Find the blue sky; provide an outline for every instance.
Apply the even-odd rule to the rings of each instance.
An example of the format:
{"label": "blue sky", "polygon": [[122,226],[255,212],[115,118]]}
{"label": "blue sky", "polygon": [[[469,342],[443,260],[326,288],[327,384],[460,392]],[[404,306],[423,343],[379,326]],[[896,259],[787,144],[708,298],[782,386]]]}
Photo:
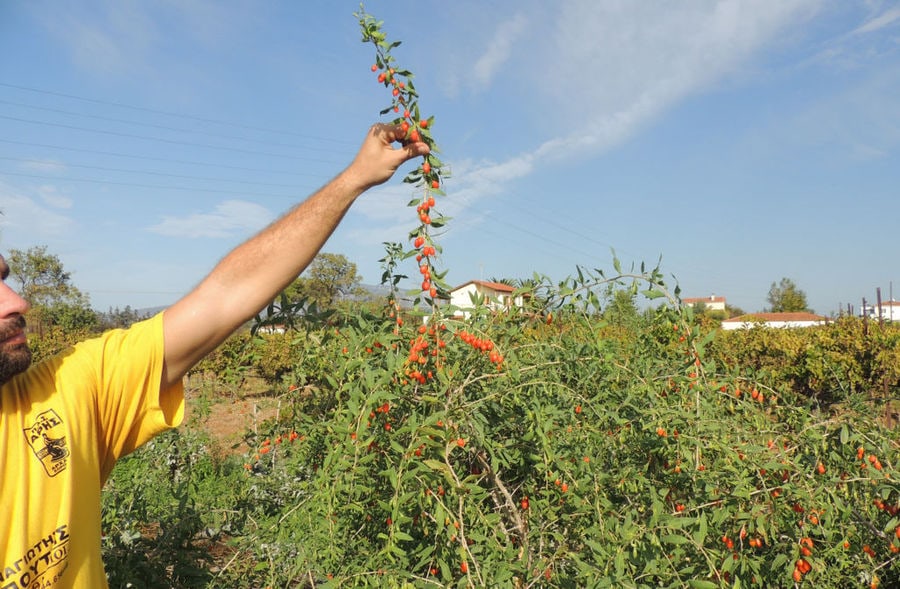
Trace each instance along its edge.
{"label": "blue sky", "polygon": [[[626,263],[657,262],[686,297],[716,294],[749,312],[763,309],[770,285],[787,276],[806,292],[811,306],[823,315],[876,294],[900,296],[900,2],[827,0],[704,0],[623,2],[616,0],[456,0],[452,2],[373,0],[364,5],[402,45],[393,51],[399,64],[415,73],[423,113],[436,116],[432,132],[452,173],[438,208],[453,217],[440,241],[451,285],[478,278],[572,275],[578,266],[612,270],[611,248]],[[226,252],[340,171],[352,159],[365,131],[389,99],[370,70],[374,50],[360,42],[355,1],[30,1],[0,2],[0,251],[43,245],[58,256],[96,308],[164,306],[188,291]],[[402,241],[417,219],[406,203],[413,195],[400,176],[360,199],[324,249],[355,261],[365,282],[378,283],[384,241]]]}

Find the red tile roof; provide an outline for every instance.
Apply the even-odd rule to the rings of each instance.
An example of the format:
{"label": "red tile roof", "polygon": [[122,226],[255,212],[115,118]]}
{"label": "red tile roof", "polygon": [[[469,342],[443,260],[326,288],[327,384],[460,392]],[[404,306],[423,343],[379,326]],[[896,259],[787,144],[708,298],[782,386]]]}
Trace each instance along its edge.
{"label": "red tile roof", "polygon": [[784,312],[780,313],[755,313],[747,314],[725,320],[722,322],[737,323],[741,323],[754,321],[775,322],[799,322],[803,321],[812,322],[818,322],[827,321],[826,317],[806,312]]}
{"label": "red tile roof", "polygon": [[715,302],[725,302],[725,297],[711,296],[706,297],[682,298],[682,302],[686,304],[706,303]]}
{"label": "red tile roof", "polygon": [[470,284],[480,285],[481,286],[492,289],[499,292],[506,292],[511,293],[515,291],[515,287],[502,283],[479,280],[471,280],[452,289],[454,291],[459,290]]}

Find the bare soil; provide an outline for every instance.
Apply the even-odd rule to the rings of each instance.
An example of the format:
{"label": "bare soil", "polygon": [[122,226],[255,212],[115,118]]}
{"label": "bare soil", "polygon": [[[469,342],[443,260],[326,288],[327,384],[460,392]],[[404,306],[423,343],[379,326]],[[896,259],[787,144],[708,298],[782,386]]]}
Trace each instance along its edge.
{"label": "bare soil", "polygon": [[279,399],[261,381],[249,380],[235,393],[210,390],[209,383],[193,377],[185,385],[185,411],[184,428],[204,431],[211,437],[217,450],[225,454],[242,454],[249,450],[243,439],[247,431],[254,432],[265,421],[277,417],[280,407]]}

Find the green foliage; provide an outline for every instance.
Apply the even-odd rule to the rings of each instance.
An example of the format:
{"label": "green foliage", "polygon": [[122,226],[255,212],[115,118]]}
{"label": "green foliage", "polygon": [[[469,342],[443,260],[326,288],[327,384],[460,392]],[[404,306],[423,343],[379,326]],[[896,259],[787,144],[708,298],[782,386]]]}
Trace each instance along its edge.
{"label": "green foliage", "polygon": [[239,514],[232,510],[245,499],[240,493],[246,492],[243,471],[237,459],[221,460],[207,453],[208,441],[194,434],[172,431],[150,442],[137,454],[120,461],[105,487],[102,499],[103,553],[110,586],[153,589],[161,587],[195,588],[216,586],[210,567],[212,560],[208,548],[226,539],[231,528],[240,526]]}
{"label": "green foliage", "polygon": [[53,356],[79,342],[94,335],[94,331],[90,331],[82,329],[70,330],[55,326],[49,326],[40,331],[29,334],[28,338],[29,346],[32,351],[32,362],[36,363]]}
{"label": "green foliage", "polygon": [[[125,469],[142,468],[132,480],[152,481],[153,497],[123,492],[124,482],[113,482],[120,499],[106,525],[119,531],[121,519],[172,529],[176,515],[184,516],[191,535],[171,533],[183,552],[144,534],[134,551],[180,563],[208,540],[198,530],[222,530],[227,515],[228,555],[212,569],[196,559],[193,566],[206,570],[205,586],[254,587],[460,586],[735,587],[789,587],[798,558],[811,563],[802,583],[834,588],[878,575],[884,587],[900,582],[894,552],[900,544],[896,538],[898,435],[849,405],[840,416],[816,410],[793,393],[794,383],[770,378],[765,364],[748,369],[726,364],[718,337],[666,292],[656,269],[645,274],[641,291],[671,301],[639,316],[629,328],[603,321],[597,310],[604,307],[611,283],[634,293],[635,279],[582,270],[557,285],[542,277],[533,284],[549,305],[544,312],[479,313],[467,322],[447,321],[444,369],[423,384],[407,380],[408,344],[419,323],[397,329],[387,317],[338,314],[298,335],[272,337],[266,344],[292,350],[296,372],[308,387],[282,379],[280,418],[246,439],[251,448],[239,475],[232,466],[191,470],[192,495],[167,475],[161,446],[139,451]],[[492,341],[505,357],[500,370],[477,349],[456,343],[465,331]],[[203,456],[202,442],[177,454]],[[166,575],[170,587],[199,586]],[[796,333],[772,330],[769,339],[796,337]],[[831,338],[853,338],[850,324]],[[145,565],[112,561],[116,570]]]}
{"label": "green foliage", "polygon": [[101,313],[98,318],[99,322],[99,329],[104,330],[116,328],[126,328],[141,320],[149,318],[148,315],[141,313],[134,309],[130,305],[126,305],[124,309],[110,307],[106,313]]}
{"label": "green foliage", "polygon": [[72,284],[71,273],[67,272],[58,256],[48,253],[46,246],[35,246],[25,250],[11,249],[8,254],[7,261],[10,267],[10,277],[19,284],[19,292],[31,305],[28,317],[34,331],[41,339],[50,328],[58,328],[68,333],[92,331],[98,326],[98,317],[90,307],[89,298]]}
{"label": "green foliage", "polygon": [[256,361],[256,351],[252,344],[253,337],[249,330],[239,330],[228,338],[212,352],[202,360],[190,371],[190,375],[210,375],[232,388],[242,385]]}
{"label": "green foliage", "polygon": [[888,391],[897,391],[900,381],[900,325],[886,324],[881,326],[853,317],[843,317],[827,325],[804,328],[778,329],[759,327],[747,330],[724,331],[717,333],[711,350],[714,358],[730,371],[749,375],[772,387],[784,387],[798,394],[826,404],[845,401],[853,395],[879,396]]}
{"label": "green foliage", "polygon": [[767,298],[770,306],[768,310],[772,312],[800,312],[811,311],[808,307],[806,295],[790,278],[782,278],[779,283],[772,283]]}
{"label": "green foliage", "polygon": [[328,309],[333,307],[337,301],[344,297],[363,294],[360,284],[361,279],[357,272],[356,264],[348,260],[344,255],[322,252],[317,255],[302,276],[297,279],[285,290],[290,301],[308,301],[323,309]]}

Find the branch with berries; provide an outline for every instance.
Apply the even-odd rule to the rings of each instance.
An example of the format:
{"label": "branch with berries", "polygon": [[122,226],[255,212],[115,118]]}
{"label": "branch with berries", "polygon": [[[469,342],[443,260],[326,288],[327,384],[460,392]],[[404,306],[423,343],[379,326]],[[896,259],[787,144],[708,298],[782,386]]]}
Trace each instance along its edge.
{"label": "branch with berries", "polygon": [[[382,29],[383,22],[366,13],[361,6],[360,11],[354,14],[359,20],[363,42],[372,44],[376,52],[375,63],[371,65],[371,71],[377,75],[377,82],[390,92],[390,103],[379,112],[382,116],[393,113],[392,124],[399,125],[405,134],[405,141],[426,143],[430,150],[418,167],[407,174],[403,181],[416,187],[421,194],[407,204],[415,208],[418,224],[408,233],[408,240],[412,242],[412,249],[401,253],[401,258],[415,257],[422,283],[414,292],[424,297],[433,309],[433,318],[429,325],[419,325],[415,339],[411,343],[405,371],[407,382],[422,384],[434,378],[435,371],[442,368],[443,350],[447,345],[445,320],[438,311],[437,299],[447,294],[449,286],[444,280],[446,273],[437,270],[436,263],[441,247],[437,242],[434,230],[443,227],[449,219],[436,211],[436,198],[446,197],[443,186],[448,174],[445,166],[436,155],[439,151],[432,135],[434,116],[422,117],[419,106],[419,97],[413,82],[414,76],[409,70],[399,67],[391,51],[401,45],[401,41],[389,41]],[[487,359],[500,370],[503,357],[495,348],[492,341],[462,331],[455,335],[489,358]],[[390,314],[396,322],[395,331],[398,335],[403,322],[396,298],[392,296]],[[389,254],[392,265],[395,257]]]}
{"label": "branch with berries", "polygon": [[446,273],[437,272],[436,259],[441,249],[437,243],[432,230],[445,226],[448,218],[438,213],[435,207],[437,197],[445,196],[443,189],[444,180],[448,175],[444,165],[436,155],[439,151],[431,133],[434,117],[423,117],[420,111],[417,92],[413,80],[414,76],[409,70],[399,67],[391,51],[400,45],[400,41],[388,41],[381,27],[383,22],[362,11],[362,6],[360,12],[356,13],[361,29],[363,42],[372,43],[376,51],[375,63],[371,67],[371,71],[377,74],[377,81],[390,91],[390,104],[380,111],[381,116],[394,112],[392,123],[401,127],[406,134],[406,142],[425,142],[430,148],[429,154],[424,156],[421,165],[407,174],[402,181],[412,184],[421,190],[421,196],[410,201],[409,206],[415,207],[418,223],[408,236],[416,251],[415,255],[422,278],[421,291],[433,304],[438,295],[447,293],[448,285],[442,280]]}

